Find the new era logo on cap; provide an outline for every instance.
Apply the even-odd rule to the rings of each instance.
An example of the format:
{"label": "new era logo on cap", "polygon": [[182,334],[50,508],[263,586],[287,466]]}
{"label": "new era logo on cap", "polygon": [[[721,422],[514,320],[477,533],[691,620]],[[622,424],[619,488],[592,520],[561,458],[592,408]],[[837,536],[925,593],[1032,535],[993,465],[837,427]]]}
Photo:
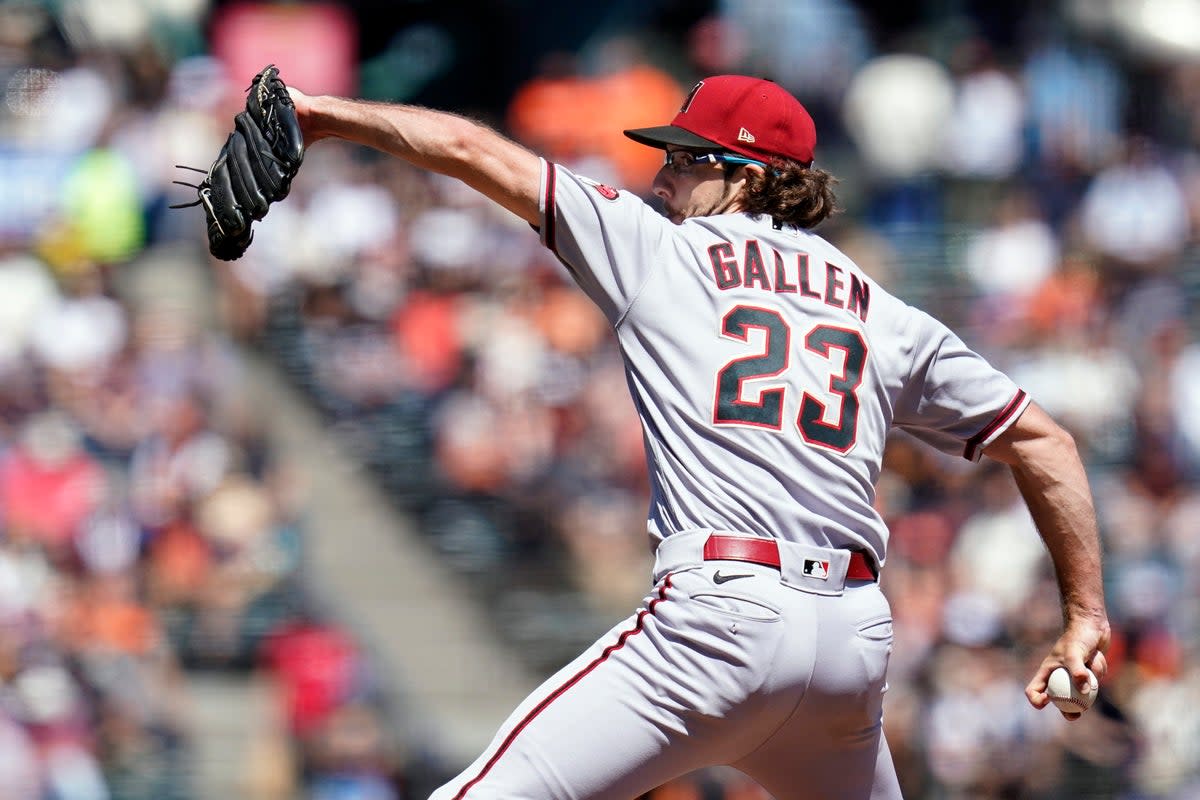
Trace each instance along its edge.
{"label": "new era logo on cap", "polygon": [[826,580],[829,575],[829,570],[830,562],[813,559],[805,559],[803,563],[803,574],[807,576]]}
{"label": "new era logo on cap", "polygon": [[754,143],[756,140],[753,134],[748,131],[745,127],[741,127],[738,134],[737,139],[739,141],[749,143]]}

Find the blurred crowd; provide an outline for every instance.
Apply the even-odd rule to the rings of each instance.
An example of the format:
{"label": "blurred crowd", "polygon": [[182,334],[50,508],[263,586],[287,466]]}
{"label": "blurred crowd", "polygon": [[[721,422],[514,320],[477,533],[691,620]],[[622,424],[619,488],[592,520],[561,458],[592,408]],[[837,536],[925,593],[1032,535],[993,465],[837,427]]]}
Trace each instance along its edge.
{"label": "blurred crowd", "polygon": [[[198,212],[167,212],[166,204],[190,199],[173,164],[207,165],[227,131],[228,98],[241,92],[221,62],[167,24],[171,45],[98,46],[35,3],[0,3],[0,69],[7,90],[0,116],[0,659],[0,783],[30,798],[187,797],[186,670],[265,670],[282,686],[297,790],[316,798],[402,798],[406,787],[364,648],[305,597],[302,483],[277,456],[239,376],[238,347],[257,348],[278,363],[447,561],[469,578],[502,631],[538,671],[552,669],[630,610],[648,580],[642,440],[607,324],[526,226],[457,183],[333,142],[312,149],[287,201],[272,208],[244,259],[209,263]],[[1055,3],[1002,16],[980,3],[894,31],[882,4],[805,0],[781,4],[725,0],[672,40],[627,29],[545,57],[538,72],[489,110],[490,122],[546,155],[598,180],[645,194],[656,154],[629,149],[620,129],[668,120],[695,78],[732,70],[769,76],[798,94],[817,118],[819,165],[839,176],[843,212],[819,231],[898,295],[946,320],[1072,430],[1087,460],[1100,513],[1114,641],[1098,707],[1077,725],[1027,707],[1021,689],[1061,625],[1051,566],[1008,472],[943,456],[899,434],[889,444],[877,501],[893,532],[883,579],[898,624],[884,721],[908,798],[1188,798],[1200,795],[1200,716],[1181,712],[1200,701],[1200,180],[1200,63],[1182,35],[1153,40],[1147,15],[1120,17],[1121,4]],[[712,769],[657,789],[654,799],[763,797],[733,773]]]}
{"label": "blurred crowd", "polygon": [[37,3],[0,2],[0,299],[0,795],[7,800],[191,800],[197,796],[190,672],[213,671],[265,675],[279,704],[281,756],[253,776],[247,763],[221,765],[272,798],[400,798],[404,783],[387,713],[365,649],[325,612],[304,584],[303,483],[270,441],[232,340],[214,311],[212,281],[190,222],[165,211],[175,163],[208,163],[218,135],[210,61],[174,63],[148,42],[109,48],[70,26],[90,21],[76,5],[57,16]]}

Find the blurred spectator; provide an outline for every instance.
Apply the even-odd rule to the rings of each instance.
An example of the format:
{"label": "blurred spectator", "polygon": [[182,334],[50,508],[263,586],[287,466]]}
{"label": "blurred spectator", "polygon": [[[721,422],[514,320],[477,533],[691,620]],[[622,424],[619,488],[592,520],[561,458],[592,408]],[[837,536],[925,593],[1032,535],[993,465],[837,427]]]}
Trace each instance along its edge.
{"label": "blurred spectator", "polygon": [[1066,723],[1049,715],[1040,715],[1026,704],[1012,701],[1023,693],[1017,665],[1004,648],[948,645],[931,660],[933,691],[925,731],[931,772],[951,796],[974,797],[1037,796],[1052,788],[1060,767],[1061,751],[1051,746],[1055,728]]}
{"label": "blurred spectator", "polygon": [[844,115],[847,131],[874,175],[885,181],[912,179],[933,169],[942,151],[942,138],[953,109],[954,90],[950,75],[944,67],[932,59],[915,55],[885,55],[873,59],[856,72],[847,89],[844,104]]}
{"label": "blurred spectator", "polygon": [[596,46],[591,65],[583,69],[571,54],[554,51],[543,60],[541,73],[519,87],[508,106],[507,123],[515,137],[538,152],[563,163],[587,165],[583,170],[597,180],[613,182],[636,192],[645,192],[662,156],[637,145],[620,134],[621,129],[648,125],[677,111],[685,90],[670,75],[648,62],[640,46],[632,37],[612,37]]}
{"label": "blurred spectator", "polygon": [[1075,332],[1095,330],[1109,312],[1102,297],[1103,289],[1098,271],[1092,262],[1078,254],[1068,253],[1059,261],[1056,271],[1047,277],[1028,299],[1026,322],[1030,341],[1041,341],[1075,337]]}
{"label": "blurred spectator", "polygon": [[625,129],[652,125],[678,111],[685,88],[659,67],[649,62],[640,44],[631,37],[615,37],[605,41],[597,48],[595,84],[597,92],[588,127],[600,153],[612,162],[622,186],[636,192],[647,192],[650,179],[660,165],[661,155],[638,144],[619,133]]}
{"label": "blurred spectator", "polygon": [[128,331],[126,316],[119,304],[106,294],[101,275],[97,267],[88,262],[70,268],[71,272],[58,276],[65,291],[59,302],[47,307],[35,322],[30,344],[35,356],[49,368],[65,372],[85,373],[102,371],[124,345]]}
{"label": "blurred spectator", "polygon": [[589,81],[581,75],[573,54],[555,50],[543,57],[539,73],[521,86],[514,94],[508,106],[506,119],[508,127],[518,139],[537,151],[557,159],[574,160],[587,151],[587,138],[590,134],[594,100],[588,93]]}
{"label": "blurred spectator", "polygon": [[1130,356],[1110,341],[1111,326],[1102,324],[1092,328],[1069,330],[1060,328],[1056,339],[1037,342],[1027,349],[1014,354],[1019,360],[1010,367],[1011,376],[1046,409],[1061,420],[1079,440],[1080,447],[1091,450],[1093,459],[1118,459],[1128,446],[1131,434],[1130,412],[1141,386],[1140,378]]}
{"label": "blurred spectator", "polygon": [[1022,75],[1034,137],[1035,154],[1038,162],[1052,164],[1062,162],[1089,172],[1102,166],[1118,149],[1122,132],[1121,125],[1127,95],[1127,81],[1118,70],[1110,54],[1092,47],[1068,44],[1051,32],[1024,60]]}
{"label": "blurred spectator", "polygon": [[1141,139],[1129,141],[1124,159],[1101,170],[1087,189],[1081,209],[1083,234],[1089,244],[1119,267],[1153,270],[1168,264],[1177,257],[1190,236],[1188,207],[1177,180],[1151,143]]}
{"label": "blurred spectator", "polygon": [[278,680],[283,693],[286,715],[290,727],[302,740],[312,736],[335,712],[343,702],[355,696],[360,689],[363,676],[362,654],[343,630],[317,619],[298,617],[273,631],[262,649],[262,663]]}
{"label": "blurred spectator", "polygon": [[0,463],[0,503],[3,507],[6,538],[14,544],[26,544],[47,553],[55,563],[68,567],[72,556],[71,549],[77,529],[98,509],[104,498],[105,482],[101,467],[80,446],[78,432],[68,419],[59,414],[49,411],[25,421],[18,444],[6,453]]}
{"label": "blurred spectator", "polygon": [[395,751],[387,742],[387,733],[376,711],[366,704],[345,704],[336,708],[325,722],[313,745],[309,766],[314,776],[311,782],[311,799],[316,800],[398,800],[405,796],[395,780],[395,764],[391,763],[388,754]]}
{"label": "blurred spectator", "polygon": [[1179,434],[1189,472],[1193,479],[1200,476],[1200,420],[1195,412],[1200,406],[1200,343],[1192,342],[1183,346],[1167,367],[1167,405],[1174,428]]}
{"label": "blurred spectator", "polygon": [[58,288],[37,259],[25,254],[13,253],[0,259],[0,280],[6,288],[0,295],[0,374],[7,374],[20,366],[37,320],[44,310],[58,301]]}
{"label": "blurred spectator", "polygon": [[989,465],[979,481],[978,509],[962,523],[949,555],[948,563],[954,585],[960,592],[977,592],[994,605],[998,615],[1009,616],[1016,613],[1026,603],[1035,584],[1046,568],[1044,547],[1008,471],[996,465]]}
{"label": "blurred spectator", "polygon": [[785,4],[765,4],[747,0],[724,0],[718,5],[722,17],[737,33],[727,41],[746,50],[738,63],[729,65],[776,81],[795,93],[808,103],[812,100],[837,103],[854,75],[871,53],[872,44],[861,13],[855,4],[841,0],[799,0]]}
{"label": "blurred spectator", "polygon": [[954,109],[946,127],[944,164],[951,174],[964,177],[997,180],[1010,176],[1020,167],[1025,155],[1024,128],[1026,121],[1026,102],[1019,80],[995,61],[995,54],[990,44],[976,37],[961,45],[962,73],[956,76]]}
{"label": "blurred spectator", "polygon": [[1059,242],[1052,229],[1042,218],[1031,197],[1021,189],[1006,194],[997,204],[994,224],[976,233],[967,244],[964,256],[964,266],[973,284],[982,294],[977,306],[985,316],[979,323],[996,326],[991,330],[991,337],[998,341],[1022,334],[1031,311],[1030,307],[1056,269],[1059,259]]}

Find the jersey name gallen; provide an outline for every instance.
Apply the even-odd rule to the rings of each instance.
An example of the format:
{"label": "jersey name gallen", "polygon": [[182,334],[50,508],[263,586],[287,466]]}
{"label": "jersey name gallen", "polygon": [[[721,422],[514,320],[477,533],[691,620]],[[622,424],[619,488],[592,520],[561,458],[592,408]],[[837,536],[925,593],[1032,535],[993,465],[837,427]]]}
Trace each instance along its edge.
{"label": "jersey name gallen", "polygon": [[768,268],[758,240],[747,240],[745,244],[742,259],[738,258],[732,243],[723,241],[707,248],[717,289],[726,291],[736,288],[755,288],[779,294],[796,294],[801,297],[822,302],[832,307],[843,308],[858,316],[861,321],[866,322],[870,301],[870,286],[859,275],[852,273],[847,276],[843,268],[828,262],[823,265],[824,278],[822,291],[815,290],[809,254],[805,252],[794,253],[794,263],[789,264],[780,252],[772,250],[772,266]]}

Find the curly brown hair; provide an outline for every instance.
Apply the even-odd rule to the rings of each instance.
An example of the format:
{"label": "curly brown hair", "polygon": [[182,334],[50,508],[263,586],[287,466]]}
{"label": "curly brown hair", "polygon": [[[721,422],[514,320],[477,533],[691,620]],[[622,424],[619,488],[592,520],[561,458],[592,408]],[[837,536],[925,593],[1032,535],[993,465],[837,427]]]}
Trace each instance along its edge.
{"label": "curly brown hair", "polygon": [[754,215],[767,215],[777,222],[806,229],[813,228],[839,210],[832,187],[838,180],[829,173],[788,159],[774,159],[765,170],[747,170],[747,184],[743,194],[743,210]]}

